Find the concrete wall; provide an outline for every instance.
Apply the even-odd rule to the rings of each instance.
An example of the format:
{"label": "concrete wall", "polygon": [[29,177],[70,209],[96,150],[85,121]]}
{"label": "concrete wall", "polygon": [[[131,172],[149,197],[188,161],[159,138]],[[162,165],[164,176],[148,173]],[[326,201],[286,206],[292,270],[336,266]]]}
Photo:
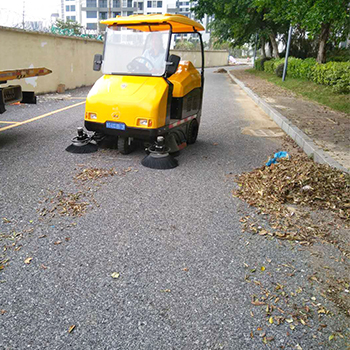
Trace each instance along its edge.
{"label": "concrete wall", "polygon": [[[0,58],[0,70],[36,67],[45,67],[53,71],[50,75],[11,81],[7,85],[21,85],[23,90],[34,91],[38,93],[52,92],[56,91],[59,84],[64,84],[66,89],[73,89],[77,87],[91,85],[101,76],[101,72],[96,72],[92,70],[93,60],[94,54],[103,52],[103,43],[95,40],[61,36],[50,34],[34,32],[27,32],[17,29],[0,27],[0,45],[1,49]],[[205,66],[222,66],[227,64],[228,51],[205,51]],[[197,67],[201,67],[201,53],[198,51],[192,51],[172,50],[172,53],[179,55],[184,60],[189,60]]]}
{"label": "concrete wall", "polygon": [[[219,51],[204,51],[205,59],[205,67],[211,67],[224,66],[228,64],[228,51],[221,50]],[[188,60],[192,62],[197,68],[200,67],[202,63],[201,58],[201,52],[199,51],[172,50],[171,50],[171,53],[180,56],[182,60]]]}
{"label": "concrete wall", "polygon": [[65,37],[51,34],[32,32],[27,32],[20,30],[0,27],[0,45],[1,49],[0,58],[0,70],[35,67],[46,67],[54,72],[45,76],[9,81],[9,84],[16,85],[21,85],[23,90],[34,91],[37,93],[50,92],[56,91],[59,84],[65,84],[66,89],[72,89],[80,86],[91,85],[101,76],[101,72],[96,72],[92,70],[93,60],[94,53],[102,53],[103,49],[103,43],[95,40]]}

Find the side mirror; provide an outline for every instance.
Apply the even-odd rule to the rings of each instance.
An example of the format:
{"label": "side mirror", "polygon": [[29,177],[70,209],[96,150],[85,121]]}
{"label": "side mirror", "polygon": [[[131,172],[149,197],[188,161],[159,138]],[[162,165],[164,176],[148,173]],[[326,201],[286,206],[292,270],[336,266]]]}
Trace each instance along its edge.
{"label": "side mirror", "polygon": [[169,77],[175,73],[178,67],[180,61],[180,57],[172,54],[169,58],[169,62],[166,63],[167,67],[166,68],[166,73],[167,77]]}
{"label": "side mirror", "polygon": [[100,71],[101,69],[102,62],[103,58],[101,54],[95,54],[94,59],[93,66],[93,70],[96,71]]}

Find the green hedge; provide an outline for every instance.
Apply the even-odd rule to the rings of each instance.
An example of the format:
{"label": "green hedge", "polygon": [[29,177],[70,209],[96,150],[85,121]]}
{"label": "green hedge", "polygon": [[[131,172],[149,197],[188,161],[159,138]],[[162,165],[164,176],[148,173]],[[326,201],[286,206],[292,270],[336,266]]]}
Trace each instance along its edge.
{"label": "green hedge", "polygon": [[[319,84],[331,86],[335,92],[350,92],[350,62],[329,62],[325,64],[318,64],[315,59],[309,58],[304,60],[292,57],[290,57],[288,61],[288,68],[287,75],[294,78],[299,78],[309,80]],[[284,59],[272,59],[274,60],[266,61],[263,65],[263,70],[269,73],[275,74],[280,77],[283,70]]]}
{"label": "green hedge", "polygon": [[255,69],[260,71],[263,70],[261,65],[261,59],[256,59],[254,63],[254,67]]}
{"label": "green hedge", "polygon": [[295,78],[300,78],[310,80],[312,80],[313,69],[316,64],[316,60],[313,58],[308,58],[304,60],[292,57],[288,59],[288,75]]}
{"label": "green hedge", "polygon": [[276,70],[279,64],[284,63],[284,59],[272,59],[272,60],[265,62],[264,66],[264,70],[267,72],[275,74],[276,72]]}
{"label": "green hedge", "polygon": [[332,86],[335,92],[350,92],[350,62],[329,62],[325,64],[316,64],[313,69],[312,79],[315,83],[320,84]]}
{"label": "green hedge", "polygon": [[263,57],[263,58],[255,60],[254,67],[255,69],[260,71],[264,71],[264,68],[265,62],[271,60],[271,58],[265,57]]}

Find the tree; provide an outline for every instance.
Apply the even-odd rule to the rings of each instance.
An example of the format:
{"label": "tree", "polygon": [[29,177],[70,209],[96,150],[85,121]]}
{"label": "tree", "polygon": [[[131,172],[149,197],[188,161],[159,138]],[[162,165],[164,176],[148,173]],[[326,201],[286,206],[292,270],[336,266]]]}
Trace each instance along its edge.
{"label": "tree", "polygon": [[281,30],[285,30],[287,23],[277,25],[275,22],[266,15],[270,10],[256,3],[256,0],[198,0],[194,9],[198,18],[203,18],[205,14],[214,16],[211,26],[214,36],[220,41],[231,41],[233,48],[248,43],[254,43],[256,33],[258,33],[261,43],[265,44],[265,42],[270,41],[273,48],[273,56],[279,59],[278,46],[276,39],[277,35]]}
{"label": "tree", "polygon": [[[330,1],[322,0],[310,0],[305,2],[309,5],[305,14],[300,20],[294,19],[295,22],[300,22],[301,27],[305,29],[314,37],[318,37],[319,44],[317,56],[317,62],[322,63],[326,63],[326,45],[329,39],[331,38],[336,41],[344,40],[349,33],[350,29],[349,10],[349,2],[345,0],[334,0]],[[298,0],[299,6],[301,6],[303,2]]]}
{"label": "tree", "polygon": [[60,19],[56,19],[55,26],[57,28],[65,32],[70,35],[81,35],[83,27],[78,23],[75,21],[68,19],[65,23],[65,21]]}
{"label": "tree", "polygon": [[269,8],[270,10],[266,17],[267,19],[272,20],[277,24],[287,21],[293,25],[298,27],[306,33],[307,37],[318,41],[317,61],[323,64],[326,60],[326,45],[329,40],[338,43],[346,38],[350,31],[350,27],[349,4],[348,0],[295,0],[291,1],[281,0],[256,0],[256,4],[261,8]]}

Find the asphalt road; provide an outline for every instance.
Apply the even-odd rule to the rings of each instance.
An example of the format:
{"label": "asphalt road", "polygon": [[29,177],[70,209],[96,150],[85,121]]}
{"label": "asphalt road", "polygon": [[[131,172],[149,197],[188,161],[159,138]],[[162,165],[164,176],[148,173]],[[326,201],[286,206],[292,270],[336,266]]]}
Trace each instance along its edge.
{"label": "asphalt road", "polygon": [[[253,210],[231,195],[236,186],[233,175],[261,166],[267,158],[282,147],[280,138],[257,137],[242,133],[243,128],[254,126],[254,121],[265,116],[225,74],[215,74],[212,69],[207,69],[202,122],[197,143],[185,149],[178,158],[180,166],[172,170],[157,171],[142,167],[140,163],[145,154],[141,149],[124,157],[115,150],[104,150],[91,154],[72,154],[64,152],[76,130],[83,122],[84,104],[7,130],[1,129],[9,124],[0,124],[0,200],[1,233],[12,238],[3,238],[2,243],[9,245],[16,240],[14,232],[24,237],[4,253],[10,262],[0,273],[0,349],[261,349],[327,349],[328,333],[317,332],[317,320],[309,327],[298,326],[292,331],[289,324],[269,324],[265,309],[251,304],[252,295],[261,295],[261,285],[247,282],[247,272],[271,291],[279,282],[288,290],[303,289],[299,302],[304,304],[311,298],[321,298],[305,278],[314,272],[309,264],[310,253],[289,243],[241,232],[240,217],[253,214]],[[72,99],[59,100],[41,97],[37,106],[10,106],[0,121],[22,121],[81,102],[89,89],[79,89],[72,92]],[[54,207],[59,191],[66,193],[82,193],[88,205],[85,213],[79,217],[61,216],[56,211],[40,217],[40,211]],[[74,178],[84,168],[115,169],[119,174],[98,180],[82,182]],[[329,319],[328,331],[341,327],[341,321]],[[289,275],[288,264],[294,265],[294,278]],[[264,334],[275,339],[265,342]],[[118,278],[110,277],[113,272],[120,273]],[[343,348],[335,343],[333,349]],[[75,324],[73,332],[67,332]]]}

